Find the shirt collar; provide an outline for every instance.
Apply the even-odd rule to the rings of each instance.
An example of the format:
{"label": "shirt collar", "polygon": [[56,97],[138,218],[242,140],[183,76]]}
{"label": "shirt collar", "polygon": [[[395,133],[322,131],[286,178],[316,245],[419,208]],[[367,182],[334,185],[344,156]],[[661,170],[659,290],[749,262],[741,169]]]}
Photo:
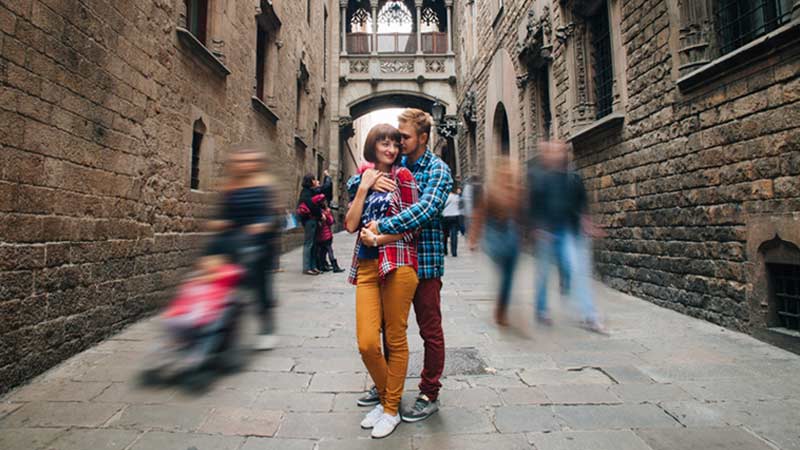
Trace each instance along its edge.
{"label": "shirt collar", "polygon": [[[428,147],[423,154],[410,168],[414,171],[414,169],[427,167],[426,166],[429,164],[433,157],[432,151]],[[408,161],[406,158],[406,166],[408,165]]]}

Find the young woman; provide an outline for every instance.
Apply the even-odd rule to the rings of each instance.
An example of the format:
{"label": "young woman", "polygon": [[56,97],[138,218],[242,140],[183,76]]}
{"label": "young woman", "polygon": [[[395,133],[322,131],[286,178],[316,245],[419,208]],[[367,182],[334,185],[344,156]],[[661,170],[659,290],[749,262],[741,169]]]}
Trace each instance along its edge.
{"label": "young woman", "polygon": [[[408,362],[407,321],[411,304],[418,283],[417,268],[416,233],[411,231],[400,235],[375,235],[367,228],[370,223],[382,217],[393,216],[417,202],[418,194],[416,183],[410,171],[396,164],[400,150],[400,135],[397,129],[386,123],[372,128],[367,136],[364,148],[364,159],[374,165],[374,169],[364,170],[358,190],[345,217],[345,227],[351,233],[361,230],[357,240],[349,280],[356,288],[356,324],[359,351],[378,391],[381,403],[368,413],[361,423],[362,428],[371,429],[372,438],[382,438],[391,434],[400,422],[399,407],[403,391]],[[370,189],[382,177],[391,178],[398,187],[392,192],[383,193]],[[381,331],[383,323],[388,361],[381,351]]]}
{"label": "young woman", "polygon": [[511,294],[511,288],[520,250],[521,202],[522,186],[519,174],[508,158],[501,158],[496,161],[496,166],[487,186],[485,194],[475,209],[469,239],[471,249],[476,248],[480,239],[485,251],[494,263],[499,274],[500,280],[495,317],[496,323],[501,326],[508,325],[506,314]]}

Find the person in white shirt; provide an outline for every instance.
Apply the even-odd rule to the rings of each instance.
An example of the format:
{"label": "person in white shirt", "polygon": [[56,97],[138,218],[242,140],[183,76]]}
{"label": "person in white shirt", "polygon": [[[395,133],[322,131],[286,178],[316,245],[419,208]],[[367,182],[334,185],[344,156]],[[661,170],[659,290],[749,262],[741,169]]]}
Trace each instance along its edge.
{"label": "person in white shirt", "polygon": [[445,250],[445,254],[447,254],[447,240],[450,239],[450,253],[453,257],[457,257],[458,239],[458,234],[461,228],[460,224],[462,215],[460,203],[460,196],[455,188],[448,196],[442,215],[445,234],[445,240],[444,244]]}

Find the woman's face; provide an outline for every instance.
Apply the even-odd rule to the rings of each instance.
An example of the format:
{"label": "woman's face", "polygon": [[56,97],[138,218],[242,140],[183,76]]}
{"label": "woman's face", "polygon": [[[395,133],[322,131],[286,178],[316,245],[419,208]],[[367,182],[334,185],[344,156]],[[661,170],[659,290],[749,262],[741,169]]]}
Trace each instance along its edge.
{"label": "woman's face", "polygon": [[393,140],[387,138],[377,143],[375,155],[376,155],[377,164],[382,165],[393,165],[395,162],[399,153],[399,143]]}
{"label": "woman's face", "polygon": [[254,152],[241,152],[233,155],[231,158],[231,171],[234,176],[244,176],[260,171],[262,162],[260,155]]}

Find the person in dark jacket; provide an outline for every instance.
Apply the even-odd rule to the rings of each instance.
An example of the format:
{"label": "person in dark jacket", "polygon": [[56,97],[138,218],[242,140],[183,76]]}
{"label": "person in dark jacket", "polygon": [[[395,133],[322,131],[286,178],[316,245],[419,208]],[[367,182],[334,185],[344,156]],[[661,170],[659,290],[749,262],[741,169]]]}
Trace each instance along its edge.
{"label": "person in dark jacket", "polygon": [[303,178],[301,186],[302,188],[298,202],[298,210],[302,209],[307,212],[300,215],[301,222],[303,226],[304,230],[303,267],[303,273],[309,275],[319,275],[321,272],[316,268],[315,245],[318,222],[321,218],[321,208],[313,202],[313,197],[319,193],[320,188],[319,183],[313,174],[307,173]]}
{"label": "person in dark jacket", "polygon": [[251,147],[242,147],[232,151],[227,162],[228,175],[222,188],[223,198],[219,218],[209,223],[209,228],[220,233],[216,240],[238,249],[237,253],[242,255],[242,248],[252,249],[254,256],[247,264],[247,284],[253,291],[258,305],[261,322],[261,339],[257,347],[264,349],[274,346],[274,323],[273,319],[274,299],[272,285],[272,273],[268,270],[272,259],[270,252],[275,247],[273,242],[279,239],[280,228],[279,221],[280,215],[277,210],[277,190],[274,182],[265,169],[265,158],[263,152]]}

